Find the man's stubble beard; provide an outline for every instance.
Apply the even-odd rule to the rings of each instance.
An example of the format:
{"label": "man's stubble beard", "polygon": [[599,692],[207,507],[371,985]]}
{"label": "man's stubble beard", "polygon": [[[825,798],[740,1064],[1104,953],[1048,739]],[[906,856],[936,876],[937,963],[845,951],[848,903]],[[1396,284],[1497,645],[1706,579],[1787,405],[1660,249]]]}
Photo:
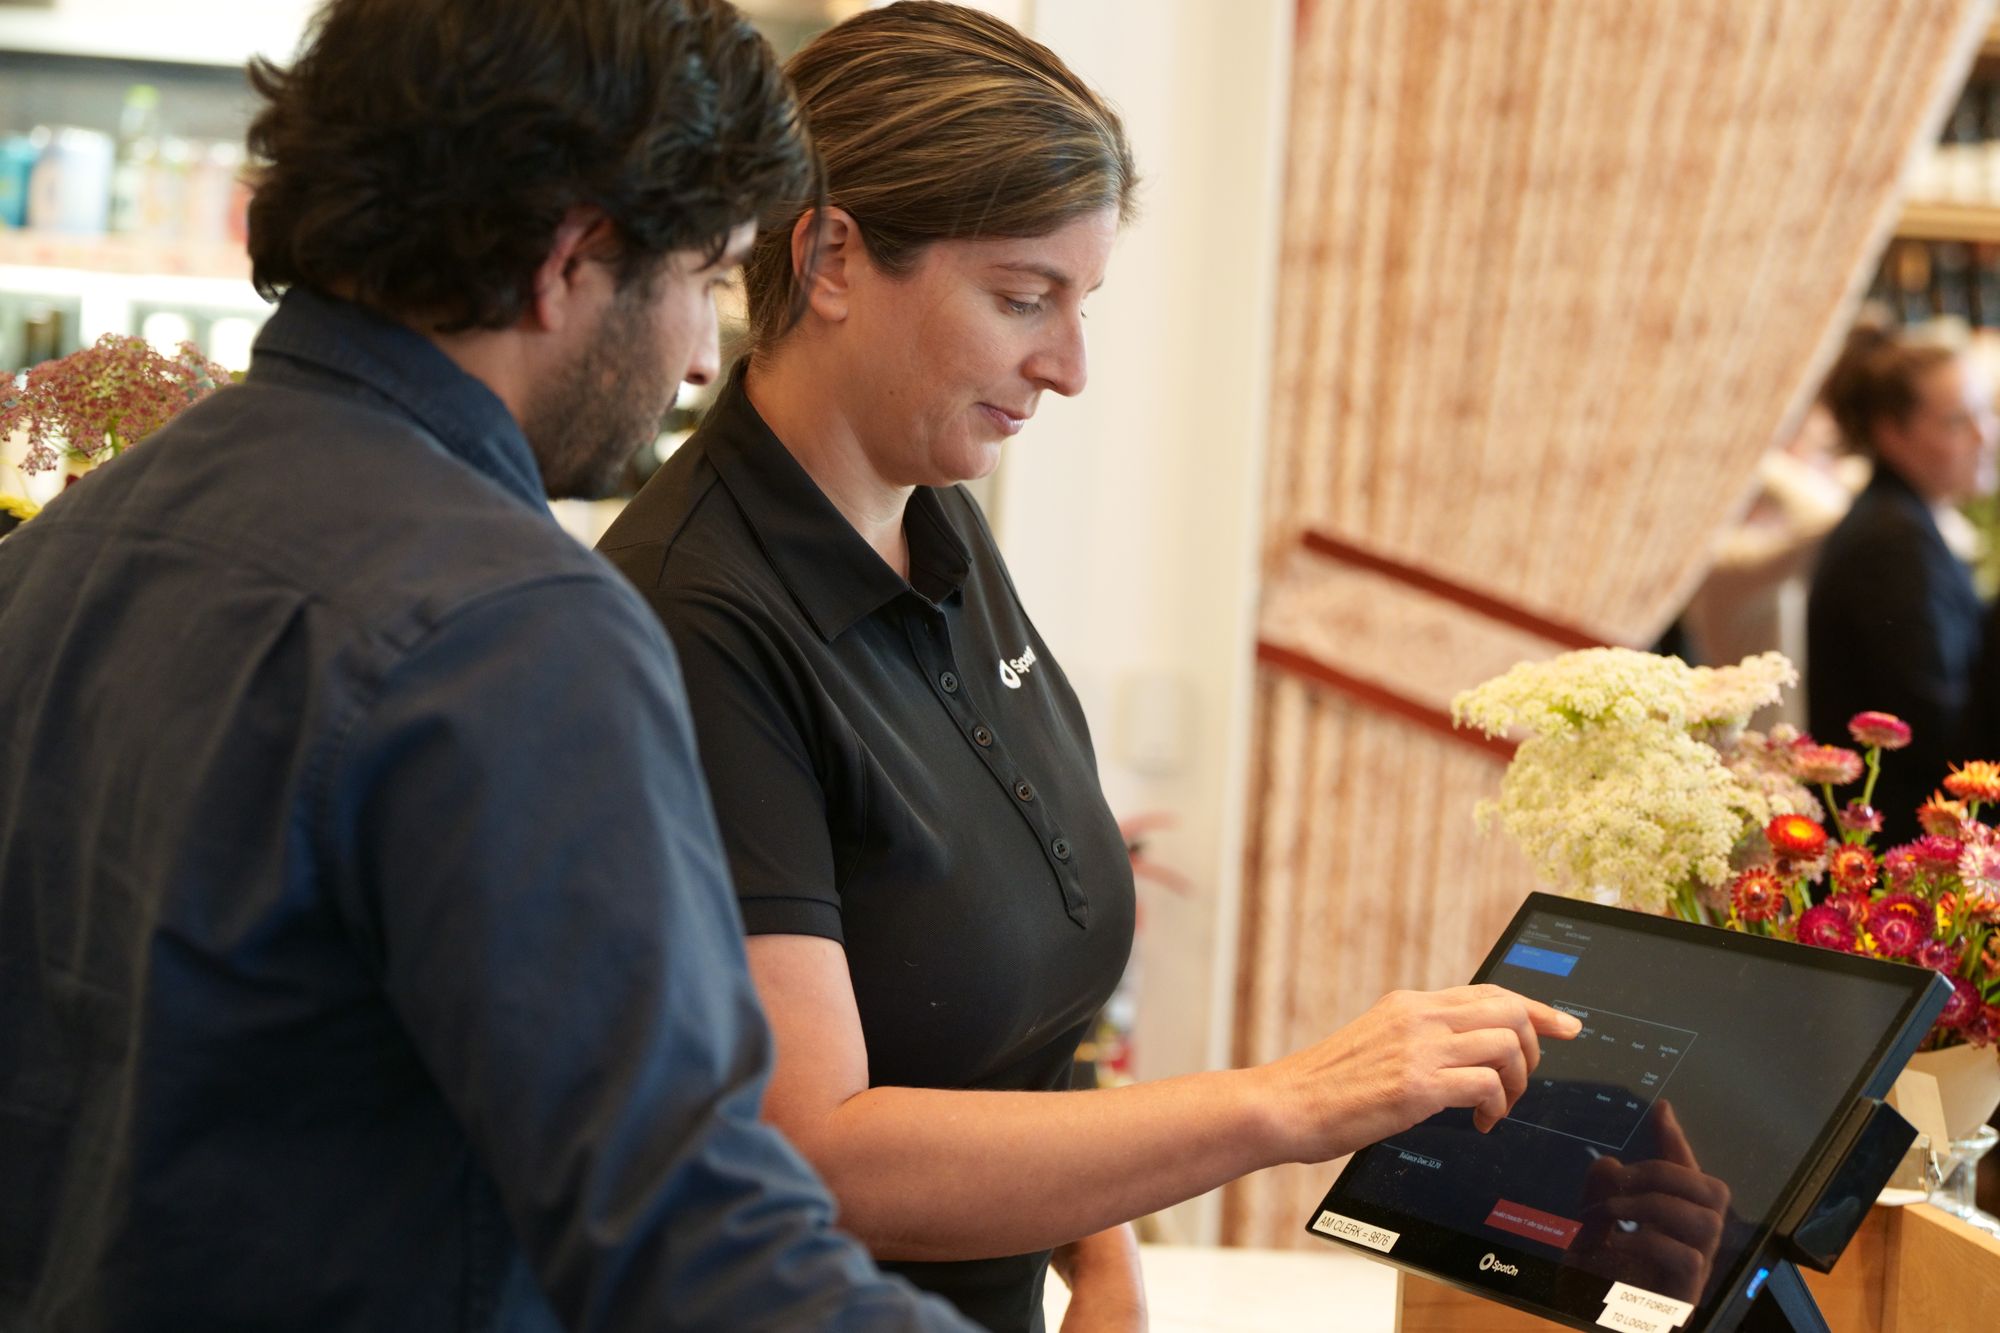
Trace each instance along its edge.
{"label": "man's stubble beard", "polygon": [[617,492],[629,459],[656,436],[679,386],[666,382],[665,360],[652,319],[650,284],[635,282],[619,293],[581,353],[550,380],[527,407],[522,428],[535,454],[549,498],[602,499]]}

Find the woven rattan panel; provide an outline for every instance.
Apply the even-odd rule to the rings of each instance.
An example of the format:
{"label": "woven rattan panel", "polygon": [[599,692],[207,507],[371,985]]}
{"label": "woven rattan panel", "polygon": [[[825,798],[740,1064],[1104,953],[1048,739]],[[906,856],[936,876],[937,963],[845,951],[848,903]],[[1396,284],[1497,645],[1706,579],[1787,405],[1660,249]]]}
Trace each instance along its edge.
{"label": "woven rattan panel", "polygon": [[[1712,536],[1744,501],[1759,455],[1797,418],[1840,339],[1899,204],[1900,182],[1957,94],[1991,15],[1983,0],[1305,0],[1300,6],[1267,500],[1267,555],[1237,1038],[1241,1061],[1266,1060],[1326,1034],[1389,988],[1461,981],[1533,879],[1511,849],[1473,831],[1471,807],[1497,787],[1500,759],[1437,726],[1450,695],[1520,660],[1586,641],[1649,643],[1699,580]],[[1264,1173],[1231,1191],[1225,1232],[1236,1243],[1293,1244],[1331,1174],[1325,1167]]]}

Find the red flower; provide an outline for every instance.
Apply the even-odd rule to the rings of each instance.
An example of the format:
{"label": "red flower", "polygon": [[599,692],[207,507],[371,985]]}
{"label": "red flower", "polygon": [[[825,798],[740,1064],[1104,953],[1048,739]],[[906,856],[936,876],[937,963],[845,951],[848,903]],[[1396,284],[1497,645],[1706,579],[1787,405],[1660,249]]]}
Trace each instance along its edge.
{"label": "red flower", "polygon": [[1753,867],[1740,873],[1730,886],[1731,901],[1738,916],[1746,922],[1765,922],[1775,919],[1784,907],[1786,900],[1784,885],[1775,873],[1766,867]]}
{"label": "red flower", "polygon": [[1837,817],[1841,827],[1846,831],[1873,834],[1881,831],[1883,821],[1880,812],[1873,807],[1853,800],[1839,811]]}
{"label": "red flower", "polygon": [[1953,993],[1946,1003],[1937,1021],[1938,1026],[1953,1029],[1962,1029],[1970,1022],[1982,1018],[1985,1006],[1977,989],[1968,981],[1962,978],[1955,978],[1952,983]]}
{"label": "red flower", "polygon": [[1875,941],[1878,950],[1884,957],[1909,958],[1934,937],[1935,929],[1934,908],[1922,898],[1911,894],[1892,894],[1874,902],[1870,908],[1866,928]]}
{"label": "red flower", "polygon": [[1873,854],[1864,846],[1857,844],[1846,844],[1835,848],[1830,857],[1830,874],[1836,889],[1847,892],[1864,893],[1875,886],[1878,880],[1878,869]]}
{"label": "red flower", "polygon": [[1974,759],[1954,768],[1944,781],[1944,788],[1955,797],[1981,803],[2000,801],[2000,764]]}
{"label": "red flower", "polygon": [[1856,939],[1854,926],[1840,910],[1823,903],[1807,909],[1797,921],[1796,941],[1812,946],[1842,952],[1854,952]]}
{"label": "red flower", "polygon": [[1890,889],[1900,891],[1906,889],[1915,881],[1919,868],[1912,844],[1905,844],[1892,849],[1883,856],[1880,865],[1883,878]]}
{"label": "red flower", "polygon": [[1840,913],[1857,932],[1866,924],[1871,902],[1866,893],[1835,893],[1826,899],[1824,905]]}
{"label": "red flower", "polygon": [[1943,940],[1934,940],[1923,943],[1917,950],[1914,960],[1919,966],[1929,968],[1950,977],[1957,972],[1963,960],[1963,952],[1959,947]]}
{"label": "red flower", "polygon": [[1816,858],[1825,848],[1828,840],[1826,832],[1818,823],[1801,815],[1781,815],[1770,821],[1765,828],[1765,834],[1771,846],[1779,855],[1804,860]]}
{"label": "red flower", "polygon": [[1889,713],[1865,711],[1855,715],[1848,724],[1850,733],[1858,744],[1889,750],[1900,749],[1910,743],[1912,733],[1909,725]]}
{"label": "red flower", "polygon": [[1817,744],[1803,740],[1792,748],[1791,761],[1794,772],[1803,782],[1842,785],[1858,780],[1865,769],[1861,755],[1841,747]]}
{"label": "red flower", "polygon": [[1963,851],[1963,845],[1958,839],[1926,834],[1908,846],[1918,869],[1934,874],[1955,872]]}
{"label": "red flower", "polygon": [[2000,932],[1988,937],[1981,961],[1989,976],[2000,976]]}

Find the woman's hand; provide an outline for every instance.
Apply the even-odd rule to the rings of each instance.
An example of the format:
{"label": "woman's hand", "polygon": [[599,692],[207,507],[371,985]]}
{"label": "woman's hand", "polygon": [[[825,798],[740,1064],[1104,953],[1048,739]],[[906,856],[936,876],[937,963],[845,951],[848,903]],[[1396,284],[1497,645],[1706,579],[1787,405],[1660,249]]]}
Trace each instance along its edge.
{"label": "woman's hand", "polygon": [[1129,1224],[1105,1230],[1055,1249],[1050,1265],[1070,1289],[1070,1300],[1061,1327],[1061,1333],[1145,1333],[1148,1321],[1142,1275],[1135,1234]]}
{"label": "woman's hand", "polygon": [[1266,1079],[1280,1139],[1292,1161],[1323,1162],[1387,1137],[1450,1107],[1472,1107],[1476,1127],[1484,1133],[1509,1113],[1524,1091],[1540,1056],[1540,1037],[1573,1038],[1582,1027],[1576,1017],[1496,986],[1478,985],[1433,992],[1393,992],[1332,1036],[1257,1071]]}

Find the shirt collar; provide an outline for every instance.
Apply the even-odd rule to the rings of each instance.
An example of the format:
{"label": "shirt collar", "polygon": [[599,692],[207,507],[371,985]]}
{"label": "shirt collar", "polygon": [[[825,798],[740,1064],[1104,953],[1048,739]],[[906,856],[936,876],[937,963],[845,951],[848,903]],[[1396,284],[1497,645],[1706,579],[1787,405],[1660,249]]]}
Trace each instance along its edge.
{"label": "shirt collar", "polygon": [[458,366],[434,342],[414,330],[360,306],[300,287],[289,290],[256,339],[249,379],[267,378],[271,367],[259,360],[274,356],[349,381],[420,425],[447,451],[531,507],[549,513],[540,471],[526,437],[505,404],[482,382]]}
{"label": "shirt collar", "polygon": [[962,589],[970,564],[968,549],[951,521],[938,490],[919,486],[911,495],[905,519],[912,578],[903,579],[875,552],[827,497],[758,414],[744,387],[746,361],[737,364],[695,436],[783,581],[808,614],[822,638],[830,642],[858,622],[906,592],[938,605]]}

